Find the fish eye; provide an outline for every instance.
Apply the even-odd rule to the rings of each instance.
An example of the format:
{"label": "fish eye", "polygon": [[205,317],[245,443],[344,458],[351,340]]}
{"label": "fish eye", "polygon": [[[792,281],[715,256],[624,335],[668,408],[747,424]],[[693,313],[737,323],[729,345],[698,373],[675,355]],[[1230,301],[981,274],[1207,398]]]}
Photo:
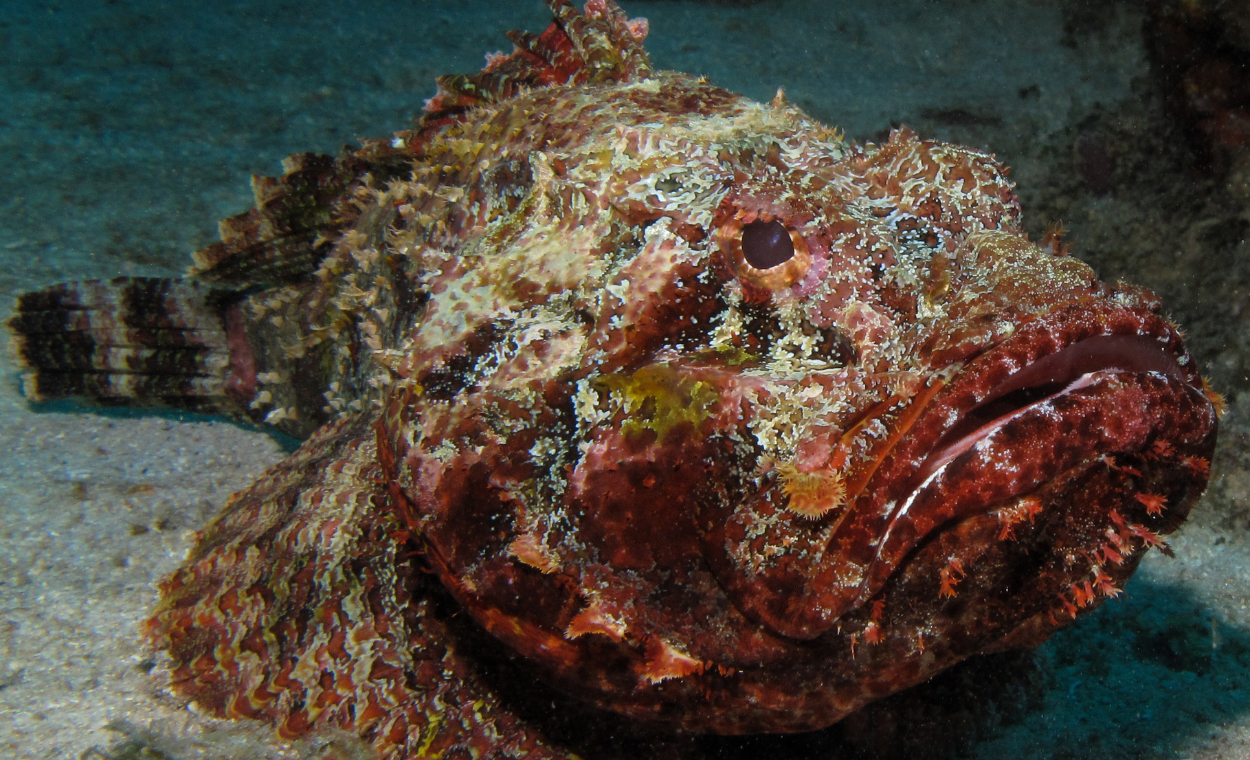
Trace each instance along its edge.
{"label": "fish eye", "polygon": [[720,248],[735,275],[744,283],[768,290],[779,290],[792,286],[807,274],[812,263],[807,244],[803,236],[777,219],[757,218],[745,223],[741,218],[733,218],[723,223],[718,232]]}
{"label": "fish eye", "polygon": [[774,220],[765,222],[757,221],[744,225],[741,234],[741,246],[745,261],[758,270],[770,269],[792,259],[795,253],[795,248],[790,236],[784,225]]}

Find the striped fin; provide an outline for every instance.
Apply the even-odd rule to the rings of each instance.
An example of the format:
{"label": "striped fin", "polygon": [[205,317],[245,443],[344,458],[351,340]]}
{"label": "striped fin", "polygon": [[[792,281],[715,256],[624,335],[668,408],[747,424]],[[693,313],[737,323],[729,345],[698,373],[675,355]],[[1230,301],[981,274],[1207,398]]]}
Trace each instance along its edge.
{"label": "striped fin", "polygon": [[221,242],[194,253],[190,276],[205,282],[240,288],[273,287],[300,282],[313,274],[342,230],[354,220],[358,212],[352,186],[362,184],[370,177],[380,183],[393,176],[408,176],[412,160],[438,130],[473,107],[510,98],[526,90],[557,85],[636,81],[653,72],[642,43],[647,31],[646,19],[630,20],[612,0],[589,0],[581,12],[568,0],[549,0],[554,20],[541,35],[513,31],[508,35],[516,47],[511,54],[491,57],[486,67],[474,74],[438,77],[438,93],[425,104],[426,112],[414,129],[383,140],[365,140],[356,151],[336,157],[310,153],[293,154],[284,160],[281,178],[253,176],[255,209],[219,222]]}
{"label": "striped fin", "polygon": [[232,366],[227,329],[220,302],[226,294],[197,283],[158,278],[121,278],[113,280],[62,284],[20,296],[8,326],[16,334],[12,345],[26,371],[23,376],[24,393],[33,402],[78,396],[107,405],[156,405],[216,413],[239,414],[241,394],[232,391],[232,375],[241,368]]}
{"label": "striped fin", "polygon": [[349,155],[341,158],[309,153],[289,155],[283,162],[284,175],[277,178],[258,176],[252,178],[255,209],[219,222],[221,241],[194,253],[190,276],[205,282],[240,288],[255,286],[271,287],[300,281],[312,275],[342,228],[355,216],[355,210],[344,206],[353,199],[348,187],[374,167]]}
{"label": "striped fin", "polygon": [[645,78],[652,72],[642,43],[647,33],[647,21],[641,18],[630,20],[612,0],[587,0],[583,12],[578,12],[570,0],[548,0],[557,24],[563,29],[583,63],[583,72],[576,81],[595,83],[632,81]]}

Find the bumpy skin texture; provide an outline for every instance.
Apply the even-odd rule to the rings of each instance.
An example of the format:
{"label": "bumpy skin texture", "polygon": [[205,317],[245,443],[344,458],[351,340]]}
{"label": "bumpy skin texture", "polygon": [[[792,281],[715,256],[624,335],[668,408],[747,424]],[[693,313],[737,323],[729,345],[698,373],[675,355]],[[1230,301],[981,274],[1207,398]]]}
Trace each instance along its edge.
{"label": "bumpy skin texture", "polygon": [[[257,181],[258,210],[223,224],[223,243],[198,254],[192,283],[167,284],[218,314],[227,358],[216,358],[218,384],[197,405],[244,414],[310,437],[296,454],[240,495],[202,534],[187,563],[167,579],[145,635],[168,656],[173,686],[212,714],[272,720],[286,736],[327,724],[358,732],[387,756],[564,757],[569,753],[500,699],[437,607],[449,598],[542,679],[574,697],[649,724],[720,733],[803,731],[824,726],[979,652],[1034,645],[1120,589],[1146,548],[1180,523],[1205,486],[1217,410],[1179,336],[1148,291],[1100,283],[1087,265],[1023,236],[1013,188],[992,156],[896,130],[884,145],[852,146],[783,99],[759,105],[685,74],[651,71],[640,42],[646,27],[602,0],[581,11],[553,1],[556,21],[543,35],[513,35],[519,49],[474,77],[448,77],[417,128],[337,158],[296,156],[283,179]],[[745,227],[779,221],[795,248],[784,269],[756,270],[746,263]],[[29,313],[72,301],[73,287],[28,296]]]}

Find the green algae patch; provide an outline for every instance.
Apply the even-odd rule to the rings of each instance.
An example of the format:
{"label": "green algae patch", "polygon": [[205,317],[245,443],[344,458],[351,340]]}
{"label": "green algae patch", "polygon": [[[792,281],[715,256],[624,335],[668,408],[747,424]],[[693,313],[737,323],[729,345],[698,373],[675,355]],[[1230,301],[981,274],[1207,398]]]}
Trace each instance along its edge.
{"label": "green algae patch", "polygon": [[621,404],[625,414],[622,430],[626,435],[635,435],[647,430],[654,432],[657,441],[663,441],[672,430],[686,423],[691,426],[696,437],[701,437],[701,423],[708,418],[719,397],[715,390],[708,384],[681,374],[668,364],[655,364],[640,369],[630,375],[608,375],[597,382],[609,391]]}

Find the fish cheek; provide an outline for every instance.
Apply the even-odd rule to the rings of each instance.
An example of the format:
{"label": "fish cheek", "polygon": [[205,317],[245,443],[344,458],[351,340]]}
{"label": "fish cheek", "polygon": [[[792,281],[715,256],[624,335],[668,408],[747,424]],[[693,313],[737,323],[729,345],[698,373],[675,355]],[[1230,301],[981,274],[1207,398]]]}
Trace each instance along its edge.
{"label": "fish cheek", "polygon": [[687,422],[669,432],[661,444],[650,429],[632,434],[614,431],[604,438],[603,458],[583,463],[587,470],[577,476],[579,484],[565,508],[577,517],[577,538],[615,570],[640,572],[646,575],[659,568],[678,568],[698,555],[695,521],[696,507],[696,484],[708,478],[709,466],[704,463],[705,446],[694,443],[693,430]]}
{"label": "fish cheek", "polygon": [[[518,494],[530,491],[542,475],[530,453],[541,431],[558,430],[559,420],[539,409],[540,424],[502,437],[488,433],[483,415],[470,413],[458,424],[451,425],[454,435],[444,440],[459,451],[445,461],[409,461],[409,492],[426,494],[413,500],[422,522],[426,560],[454,596],[491,632],[523,652],[529,652],[534,643],[559,634],[559,623],[575,600],[570,590],[554,572],[558,557],[551,555],[545,564],[516,549],[527,506]],[[473,404],[491,408],[489,393],[481,393],[470,399]],[[493,409],[507,413],[503,403],[495,403]],[[432,481],[432,487],[423,489],[415,484]],[[512,626],[509,620],[522,621],[524,625]]]}
{"label": "fish cheek", "polygon": [[709,370],[682,371],[677,364],[660,363],[645,366],[633,372],[600,377],[598,385],[610,395],[618,409],[613,418],[599,426],[570,477],[564,510],[576,519],[576,535],[603,560],[618,568],[646,572],[657,567],[677,568],[698,554],[695,527],[698,491],[706,484],[724,476],[725,460],[719,450],[722,440],[716,433],[724,423],[724,378]]}
{"label": "fish cheek", "polygon": [[[732,472],[744,473],[740,484],[728,479],[729,491],[722,498],[704,503],[700,515],[704,558],[739,613],[770,632],[792,639],[810,640],[825,632],[836,622],[819,603],[812,591],[816,586],[832,592],[837,584],[828,576],[833,565],[825,560],[829,522],[803,517],[785,508],[788,498],[777,481],[767,482],[762,486],[752,486],[749,476],[751,468],[735,467]],[[852,598],[858,587],[858,582],[844,590],[843,597]]]}

